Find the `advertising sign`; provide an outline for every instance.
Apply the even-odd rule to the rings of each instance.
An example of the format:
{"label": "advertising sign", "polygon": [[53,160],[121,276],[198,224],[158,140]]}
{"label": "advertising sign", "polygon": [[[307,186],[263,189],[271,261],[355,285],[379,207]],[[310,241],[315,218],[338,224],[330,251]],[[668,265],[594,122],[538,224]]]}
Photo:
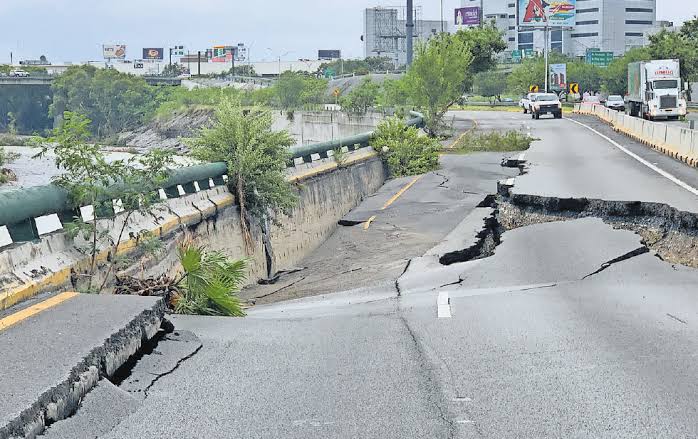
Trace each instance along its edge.
{"label": "advertising sign", "polygon": [[550,89],[558,91],[567,89],[567,77],[566,64],[550,64]]}
{"label": "advertising sign", "polygon": [[164,49],[162,48],[143,48],[143,52],[142,56],[143,60],[163,60],[164,58]]}
{"label": "advertising sign", "polygon": [[181,57],[185,55],[185,47],[183,46],[176,46],[170,49],[173,57]]}
{"label": "advertising sign", "polygon": [[126,45],[116,44],[109,45],[102,45],[103,51],[103,57],[106,59],[125,59],[126,55]]}
{"label": "advertising sign", "polygon": [[341,57],[341,50],[318,50],[318,60],[327,60],[340,59]]}
{"label": "advertising sign", "polygon": [[480,25],[480,7],[464,7],[455,9],[455,25]]}
{"label": "advertising sign", "polygon": [[216,62],[221,63],[228,62],[228,63],[232,62],[234,50],[233,46],[214,46],[212,50],[211,62]]}
{"label": "advertising sign", "polygon": [[518,18],[519,26],[539,26],[560,27],[575,26],[576,22],[576,0],[552,0],[548,1],[542,0],[518,0]]}

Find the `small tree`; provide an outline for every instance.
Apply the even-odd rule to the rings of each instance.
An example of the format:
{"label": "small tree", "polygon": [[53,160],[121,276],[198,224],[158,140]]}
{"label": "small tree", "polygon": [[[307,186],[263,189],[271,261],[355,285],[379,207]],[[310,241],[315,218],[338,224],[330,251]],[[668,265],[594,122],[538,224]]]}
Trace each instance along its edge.
{"label": "small tree", "polygon": [[365,78],[360,84],[340,100],[342,108],[350,112],[363,114],[376,104],[380,91],[380,86],[374,82],[369,78]]}
{"label": "small tree", "polygon": [[488,98],[501,101],[501,94],[506,90],[506,79],[503,74],[495,71],[487,71],[485,72],[481,72],[476,75],[474,79],[474,86],[476,93]]}
{"label": "small tree", "polygon": [[[137,211],[146,212],[158,198],[156,191],[167,177],[167,166],[171,164],[171,153],[163,150],[155,150],[146,155],[134,156],[127,160],[108,161],[98,145],[90,142],[90,120],[81,114],[65,112],[63,122],[43,146],[39,156],[45,155],[51,147],[55,154],[57,167],[65,172],[53,178],[54,183],[68,190],[72,206],[77,209],[82,206],[93,206],[92,216],[85,221],[77,216],[74,222],[66,225],[66,230],[71,237],[81,236],[89,243],[86,252],[90,258],[86,291],[93,292],[94,280],[97,269],[97,256],[104,245],[109,247],[109,268],[99,289],[104,287],[115,266],[119,261],[117,251],[132,214]],[[113,202],[116,198],[121,201],[119,208],[126,212],[117,235],[113,237],[109,230],[99,230],[97,223],[99,216],[114,210]]]}
{"label": "small tree", "polygon": [[434,37],[425,44],[418,45],[413,63],[406,76],[413,102],[425,110],[426,131],[432,136],[436,136],[442,127],[445,113],[463,94],[467,72],[473,58],[467,40],[457,35],[452,35],[444,33]]}
{"label": "small tree", "polygon": [[216,120],[211,127],[201,129],[197,137],[191,140],[192,154],[195,158],[209,162],[225,162],[227,166],[230,186],[237,198],[240,209],[240,218],[243,235],[248,253],[253,251],[253,242],[250,231],[250,219],[248,215],[258,219],[265,219],[269,213],[287,212],[295,205],[297,197],[286,179],[286,165],[290,157],[287,148],[293,144],[293,139],[286,131],[272,132],[272,118],[270,113],[264,110],[244,111],[238,101],[230,99],[223,102],[216,111]]}
{"label": "small tree", "polygon": [[403,120],[396,117],[391,117],[380,123],[375,132],[371,144],[387,164],[391,175],[395,177],[420,174],[434,170],[438,168],[438,154],[440,143],[434,139],[420,134],[416,127],[407,127]]}

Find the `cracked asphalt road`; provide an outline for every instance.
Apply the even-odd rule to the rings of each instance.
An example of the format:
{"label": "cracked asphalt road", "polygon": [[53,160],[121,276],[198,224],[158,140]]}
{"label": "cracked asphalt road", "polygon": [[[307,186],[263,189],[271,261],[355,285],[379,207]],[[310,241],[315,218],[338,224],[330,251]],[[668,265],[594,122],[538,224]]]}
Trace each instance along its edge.
{"label": "cracked asphalt road", "polygon": [[[427,174],[418,180],[393,203],[385,209],[381,209],[391,198],[414,179],[414,177],[397,178],[388,182],[375,194],[343,218],[347,223],[356,225],[339,227],[315,252],[298,265],[302,270],[281,277],[277,283],[270,285],[256,285],[245,289],[241,294],[242,298],[260,304],[369,286],[379,283],[393,283],[402,272],[410,259],[421,255],[439,242],[473,209],[489,194],[494,192],[498,180],[518,175],[518,169],[502,168],[500,164],[502,158],[513,154],[493,153],[479,153],[467,155],[445,155],[440,158],[441,169]],[[368,229],[364,228],[364,222],[375,216]]]}
{"label": "cracked asphalt road", "polygon": [[[377,216],[360,242],[362,226],[339,228],[333,243],[309,261],[328,267],[314,285],[307,281],[308,272],[295,272],[297,282],[285,289],[309,297],[253,307],[247,319],[175,317],[176,328],[194,333],[202,342],[201,350],[153,385],[138,410],[121,416],[122,422],[102,437],[111,439],[140,437],[347,438],[695,438],[698,434],[698,375],[694,372],[698,347],[698,270],[666,263],[644,248],[640,236],[591,217],[532,225],[504,232],[491,257],[441,266],[439,249],[472,243],[485,212],[477,211],[467,218],[469,196],[437,188],[444,179],[434,174],[422,178],[394,207],[381,213],[380,206],[406,181],[396,182],[347,217],[351,221]],[[542,192],[567,196],[603,195],[658,196],[651,188],[657,177],[614,150],[613,146],[568,121],[546,121],[530,125],[532,133],[543,140],[533,144],[528,174],[515,180]],[[525,122],[523,114],[469,113],[488,126],[505,128]],[[659,183],[665,202],[679,206],[691,202],[678,186]],[[472,167],[445,165],[449,188]],[[380,259],[346,261],[337,254],[356,255],[360,243]],[[468,237],[451,235],[440,244],[449,227]],[[494,187],[477,187],[475,191],[494,192]],[[391,276],[400,276],[398,294]],[[443,306],[451,317],[439,318]],[[620,170],[614,184],[612,170]]]}

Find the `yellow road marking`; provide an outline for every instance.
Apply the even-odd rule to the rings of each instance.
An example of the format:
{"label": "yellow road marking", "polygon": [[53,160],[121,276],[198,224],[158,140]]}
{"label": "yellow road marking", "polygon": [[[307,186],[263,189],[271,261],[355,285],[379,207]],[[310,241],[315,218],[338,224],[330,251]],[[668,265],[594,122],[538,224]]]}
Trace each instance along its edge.
{"label": "yellow road marking", "polygon": [[[408,190],[420,179],[425,175],[423,174],[416,177],[388,200],[382,207],[380,210],[385,210],[391,205],[401,196]],[[367,230],[372,222],[376,219],[376,216],[374,215],[367,220],[364,224],[364,230]]]}
{"label": "yellow road marking", "polygon": [[461,134],[451,145],[446,148],[448,149],[453,149],[462,139],[462,138],[471,133],[475,131],[479,126],[477,120],[473,119],[467,119],[472,121],[473,122],[473,126],[469,129]]}
{"label": "yellow road marking", "polygon": [[411,182],[404,187],[397,193],[386,202],[380,210],[384,210],[392,204],[410,188],[421,178],[424,176],[422,175],[418,175],[420,176],[415,177]]}
{"label": "yellow road marking", "polygon": [[6,329],[30,317],[59,304],[78,295],[78,293],[72,292],[66,292],[57,295],[37,304],[17,312],[0,320],[0,330]]}
{"label": "yellow road marking", "polygon": [[367,230],[370,226],[371,222],[373,222],[376,218],[375,214],[374,216],[372,216],[365,222],[364,226],[364,230]]}

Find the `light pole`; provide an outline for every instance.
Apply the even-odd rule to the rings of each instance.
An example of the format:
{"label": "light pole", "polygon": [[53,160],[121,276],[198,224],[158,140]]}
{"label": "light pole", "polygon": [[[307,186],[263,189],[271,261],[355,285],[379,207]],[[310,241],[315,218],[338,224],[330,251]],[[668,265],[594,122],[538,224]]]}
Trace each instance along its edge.
{"label": "light pole", "polygon": [[440,7],[441,25],[441,33],[443,33],[445,32],[444,25],[444,15],[443,4],[443,0],[441,0],[440,3]]}

